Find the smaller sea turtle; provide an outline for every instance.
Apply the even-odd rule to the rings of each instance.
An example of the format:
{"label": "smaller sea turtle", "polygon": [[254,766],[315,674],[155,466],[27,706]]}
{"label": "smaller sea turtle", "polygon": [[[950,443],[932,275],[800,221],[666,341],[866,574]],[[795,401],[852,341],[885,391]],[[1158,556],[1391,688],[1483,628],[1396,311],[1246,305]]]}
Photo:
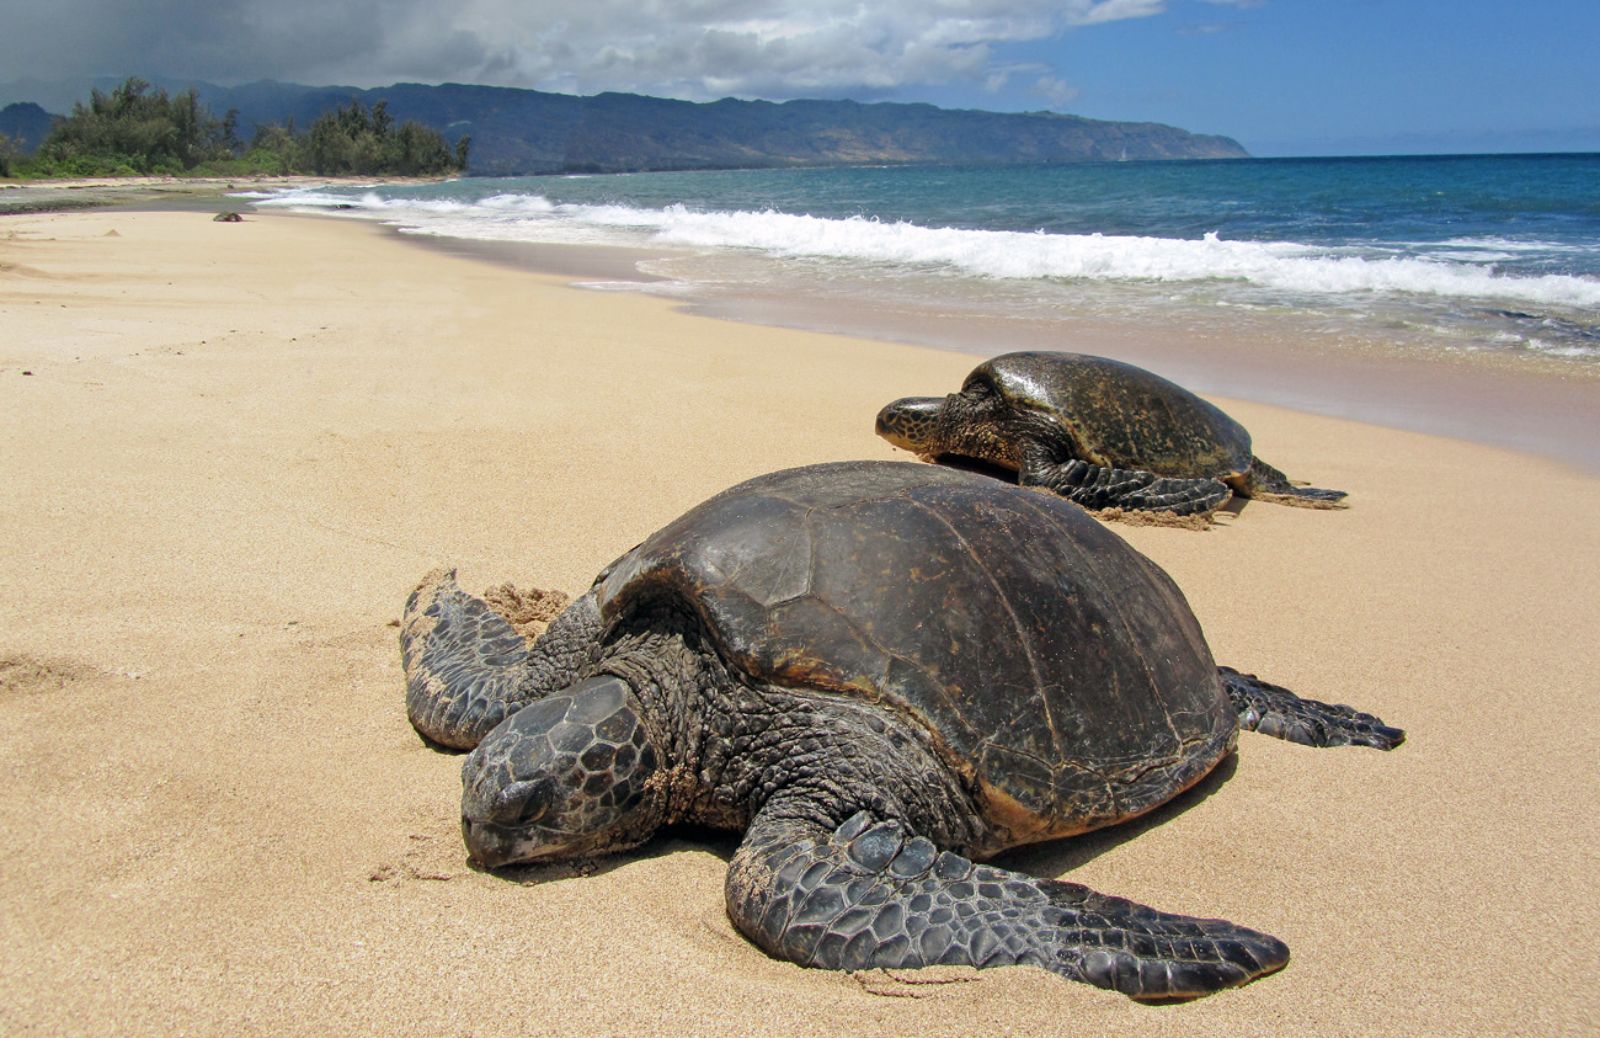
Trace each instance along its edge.
{"label": "smaller sea turtle", "polygon": [[1209,513],[1224,504],[1231,494],[1311,507],[1336,507],[1345,492],[1293,485],[1280,471],[1253,456],[1250,433],[1220,409],[1178,385],[1139,367],[1099,356],[1043,351],[1007,353],[980,364],[967,378],[960,391],[943,398],[903,398],[884,407],[877,417],[877,434],[929,461],[973,461],[1015,472],[1021,485],[1048,488],[1087,508],[1163,511],[1184,515]]}
{"label": "smaller sea turtle", "polygon": [[445,570],[430,574],[407,601],[401,634],[410,721],[427,739],[464,750],[462,828],[470,857],[484,867],[602,854],[639,846],[664,824],[685,821],[744,832],[725,881],[726,906],[733,925],[770,954],[805,965],[847,970],[944,964],[1030,964],[1140,998],[1194,997],[1280,969],[1289,952],[1276,938],[1226,922],[1164,913],[1082,887],[974,863],[1005,848],[1082,832],[1144,814],[1195,784],[1233,750],[1241,726],[1306,744],[1393,747],[1404,735],[1369,715],[1317,702],[1215,664],[1183,596],[1163,571],[1077,507],[971,473],[905,462],[857,462],[786,470],[750,480],[692,509],[615,562],[530,645],[487,603],[464,593]]}

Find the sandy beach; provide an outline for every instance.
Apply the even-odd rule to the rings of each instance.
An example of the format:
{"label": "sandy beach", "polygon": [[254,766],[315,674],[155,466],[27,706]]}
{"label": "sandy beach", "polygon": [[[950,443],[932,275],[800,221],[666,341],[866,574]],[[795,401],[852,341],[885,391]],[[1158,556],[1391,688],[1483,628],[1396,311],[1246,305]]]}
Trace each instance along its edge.
{"label": "sandy beach", "polygon": [[770,960],[731,928],[721,887],[732,837],[676,830],[622,859],[496,875],[468,867],[458,828],[460,758],[425,747],[405,721],[395,624],[406,594],[431,566],[451,563],[474,592],[503,581],[579,593],[602,565],[705,496],[757,473],[818,460],[901,457],[872,433],[872,415],[892,397],[952,389],[975,361],[960,353],[714,320],[645,296],[577,290],[560,280],[399,242],[374,225],[275,214],[216,224],[204,213],[100,211],[0,218],[0,992],[0,1034],[737,1035],[1578,1035],[1600,1031],[1591,980],[1600,968],[1600,703],[1600,478],[1528,454],[1230,400],[1217,401],[1251,429],[1260,455],[1297,477],[1351,492],[1351,508],[1333,513],[1249,503],[1205,532],[1121,524],[1114,528],[1169,571],[1191,601],[1218,659],[1320,699],[1358,704],[1410,733],[1396,752],[1306,749],[1249,733],[1217,777],[1140,823],[1007,855],[1001,863],[1179,912],[1226,918],[1283,938],[1294,958],[1281,974],[1185,1005],[1147,1006],[1030,968],[842,975]]}

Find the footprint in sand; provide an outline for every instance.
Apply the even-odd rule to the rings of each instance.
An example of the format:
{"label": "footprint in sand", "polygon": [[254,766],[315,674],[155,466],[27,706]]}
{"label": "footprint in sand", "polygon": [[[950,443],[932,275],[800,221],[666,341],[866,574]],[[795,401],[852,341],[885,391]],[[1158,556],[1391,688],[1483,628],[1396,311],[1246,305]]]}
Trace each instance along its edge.
{"label": "footprint in sand", "polygon": [[423,834],[412,833],[408,837],[409,845],[402,855],[399,864],[384,863],[375,867],[367,876],[368,881],[374,883],[390,883],[405,880],[447,881],[454,879],[454,874],[431,867],[425,861],[429,854],[433,837]]}
{"label": "footprint in sand", "polygon": [[92,666],[66,658],[45,658],[24,654],[0,656],[0,696],[45,693],[60,691],[77,681],[98,675],[100,671]]}

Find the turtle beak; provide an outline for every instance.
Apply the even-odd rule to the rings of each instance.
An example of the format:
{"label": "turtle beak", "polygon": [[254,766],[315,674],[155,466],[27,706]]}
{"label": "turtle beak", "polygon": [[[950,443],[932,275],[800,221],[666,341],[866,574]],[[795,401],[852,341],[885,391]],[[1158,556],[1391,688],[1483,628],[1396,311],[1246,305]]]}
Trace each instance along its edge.
{"label": "turtle beak", "polygon": [[876,421],[876,433],[896,446],[924,456],[937,455],[946,399],[941,397],[907,397],[890,403],[879,412]]}
{"label": "turtle beak", "polygon": [[514,860],[511,841],[506,839],[504,833],[497,827],[462,816],[463,837],[468,850],[469,860],[482,868],[493,869],[509,863]]}
{"label": "turtle beak", "polygon": [[470,862],[482,868],[492,870],[508,865],[529,863],[550,855],[554,849],[545,845],[530,831],[469,818],[464,815],[462,819],[462,831]]}

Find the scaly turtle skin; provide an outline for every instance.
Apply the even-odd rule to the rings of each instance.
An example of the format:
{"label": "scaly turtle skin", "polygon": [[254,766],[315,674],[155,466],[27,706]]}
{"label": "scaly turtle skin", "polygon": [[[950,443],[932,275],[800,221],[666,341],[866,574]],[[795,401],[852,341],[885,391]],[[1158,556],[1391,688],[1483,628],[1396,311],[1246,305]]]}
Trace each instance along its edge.
{"label": "scaly turtle skin", "polygon": [[1192,998],[1281,968],[1289,953],[1277,939],[1225,922],[1167,914],[1073,884],[1012,873],[973,861],[1015,845],[1078,833],[1143,814],[1194,784],[1234,747],[1240,723],[1302,742],[1392,747],[1404,737],[1372,716],[1299,698],[1280,688],[1215,666],[1192,612],[1165,573],[1072,505],[970,473],[911,463],[855,462],[792,469],[751,480],[701,504],[620,558],[530,646],[481,600],[464,594],[445,570],[431,573],[408,601],[401,636],[412,724],[431,741],[472,751],[463,765],[463,833],[471,857],[484,867],[626,850],[678,820],[743,831],[726,880],[726,907],[736,927],[773,956],[827,969],[1028,963],[1140,998]]}
{"label": "scaly turtle skin", "polygon": [[1335,507],[1344,492],[1295,486],[1280,471],[1254,457],[1249,433],[1224,412],[1179,386],[1144,369],[1106,358],[1061,352],[1019,352],[998,356],[975,368],[959,392],[944,398],[903,398],[884,407],[877,419],[877,434],[929,461],[966,458],[1016,472],[1021,485],[1045,487],[1089,508],[1167,511],[1182,515],[1210,513],[1234,494],[1314,507]]}

